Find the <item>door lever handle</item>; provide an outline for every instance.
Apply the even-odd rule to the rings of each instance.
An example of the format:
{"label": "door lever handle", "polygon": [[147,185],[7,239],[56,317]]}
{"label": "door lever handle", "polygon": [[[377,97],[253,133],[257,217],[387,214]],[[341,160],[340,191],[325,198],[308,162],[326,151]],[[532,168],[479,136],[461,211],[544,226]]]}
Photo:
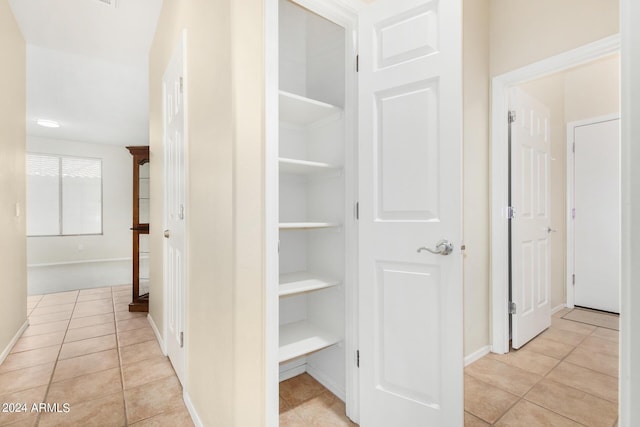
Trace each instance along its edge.
{"label": "door lever handle", "polygon": [[559,231],[550,227],[547,227],[547,233],[555,232]]}
{"label": "door lever handle", "polygon": [[454,247],[452,243],[444,239],[439,241],[436,245],[435,250],[427,247],[421,247],[417,249],[418,254],[424,250],[434,254],[441,255],[445,256],[451,254],[453,251]]}
{"label": "door lever handle", "polygon": [[170,236],[170,231],[168,230],[164,230],[164,236],[165,238],[169,238]]}

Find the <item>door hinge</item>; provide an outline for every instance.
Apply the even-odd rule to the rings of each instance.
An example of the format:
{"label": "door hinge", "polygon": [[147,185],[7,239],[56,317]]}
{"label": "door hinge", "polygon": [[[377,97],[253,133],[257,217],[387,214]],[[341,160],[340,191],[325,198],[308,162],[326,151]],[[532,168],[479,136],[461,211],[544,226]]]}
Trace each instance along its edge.
{"label": "door hinge", "polygon": [[576,282],[576,278],[575,274],[572,274],[572,284],[574,287]]}
{"label": "door hinge", "polygon": [[179,86],[180,92],[182,95],[183,91],[183,87],[184,83],[183,81],[183,77],[181,77],[183,76],[179,77]]}
{"label": "door hinge", "polygon": [[356,72],[359,72],[359,55],[356,55]]}
{"label": "door hinge", "polygon": [[575,149],[576,145],[575,144],[575,140],[572,145],[572,151],[575,155]]}
{"label": "door hinge", "polygon": [[359,220],[359,202],[356,202],[355,207],[355,216],[356,220]]}
{"label": "door hinge", "polygon": [[514,302],[509,302],[508,309],[508,313],[511,314],[516,314],[517,312],[516,307],[516,303]]}
{"label": "door hinge", "polygon": [[572,213],[571,211],[572,219],[575,219],[576,215],[576,209],[574,208],[572,208]]}
{"label": "door hinge", "polygon": [[516,210],[515,207],[511,206],[510,205],[507,209],[507,219],[512,220],[510,219],[514,219],[516,214]]}
{"label": "door hinge", "polygon": [[356,365],[359,369],[360,363],[360,359],[359,350],[357,350],[356,353]]}
{"label": "door hinge", "polygon": [[181,204],[180,206],[179,213],[179,218],[180,220],[184,220],[184,205]]}
{"label": "door hinge", "polygon": [[180,348],[183,348],[184,344],[184,332],[180,332],[179,339]]}
{"label": "door hinge", "polygon": [[514,123],[516,120],[516,111],[512,110],[511,109],[508,113],[508,123]]}

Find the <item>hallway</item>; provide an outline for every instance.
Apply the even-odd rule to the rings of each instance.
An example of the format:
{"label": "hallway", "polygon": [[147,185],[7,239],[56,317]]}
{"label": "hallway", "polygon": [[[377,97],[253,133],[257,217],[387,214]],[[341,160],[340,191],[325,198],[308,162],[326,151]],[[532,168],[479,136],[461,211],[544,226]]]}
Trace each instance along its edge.
{"label": "hallway", "polygon": [[[131,286],[125,285],[28,297],[29,326],[0,367],[0,403],[19,403],[18,408],[4,408],[0,415],[0,426],[171,426],[193,426],[182,399],[182,388],[168,360],[162,353],[144,313],[128,313],[128,303],[131,298]],[[42,403],[59,404],[48,408],[54,412],[32,412],[32,405]],[[64,404],[69,404],[66,414]]]}
{"label": "hallway", "polygon": [[[489,354],[465,368],[465,427],[480,427],[493,425],[497,427],[518,426],[538,426],[568,427],[575,426],[610,427],[618,424],[618,316],[593,311],[564,309],[553,315],[551,327],[520,349],[505,355]],[[587,323],[570,320],[568,318],[580,319]]]}

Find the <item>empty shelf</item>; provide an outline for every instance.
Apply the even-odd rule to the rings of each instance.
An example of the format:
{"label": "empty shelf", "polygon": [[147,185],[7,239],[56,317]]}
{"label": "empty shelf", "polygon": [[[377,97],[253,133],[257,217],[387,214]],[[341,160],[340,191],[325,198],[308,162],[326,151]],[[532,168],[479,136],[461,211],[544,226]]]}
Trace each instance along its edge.
{"label": "empty shelf", "polygon": [[281,121],[301,125],[307,125],[328,117],[335,115],[341,111],[341,108],[319,101],[318,101],[284,91],[279,91],[279,99],[280,105],[279,109]]}
{"label": "empty shelf", "polygon": [[337,227],[340,225],[336,223],[320,222],[289,222],[285,223],[280,223],[279,226],[280,229],[307,229],[324,228]]}
{"label": "empty shelf", "polygon": [[284,296],[307,292],[314,291],[331,287],[338,285],[341,281],[324,278],[305,272],[295,272],[297,273],[281,274],[279,282],[279,295]]}
{"label": "empty shelf", "polygon": [[280,326],[279,351],[279,361],[282,362],[314,352],[338,343],[341,339],[306,321],[300,321]]}
{"label": "empty shelf", "polygon": [[340,167],[335,166],[325,163],[285,158],[279,158],[279,168],[280,172],[295,174],[312,174],[335,171],[340,169]]}

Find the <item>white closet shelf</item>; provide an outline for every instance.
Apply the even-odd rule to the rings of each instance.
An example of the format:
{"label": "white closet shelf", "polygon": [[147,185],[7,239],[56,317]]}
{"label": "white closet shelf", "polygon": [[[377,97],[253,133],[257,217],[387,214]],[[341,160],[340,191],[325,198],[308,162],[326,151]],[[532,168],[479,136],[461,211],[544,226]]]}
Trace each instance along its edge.
{"label": "white closet shelf", "polygon": [[324,289],[338,285],[341,281],[324,278],[307,272],[294,272],[296,273],[281,274],[279,280],[279,296],[285,296]]}
{"label": "white closet shelf", "polygon": [[306,321],[300,321],[280,326],[279,351],[279,362],[283,362],[289,360],[317,351],[335,344],[339,342],[340,338],[331,334],[312,324]]}
{"label": "white closet shelf", "polygon": [[279,110],[280,116],[280,120],[284,122],[301,125],[307,125],[332,116],[337,114],[343,110],[336,106],[302,96],[283,91],[279,91],[279,101],[280,105]]}
{"label": "white closet shelf", "polygon": [[280,172],[294,174],[301,174],[308,175],[326,172],[336,171],[341,169],[341,167],[325,163],[285,158],[279,158],[279,168]]}
{"label": "white closet shelf", "polygon": [[281,230],[286,229],[292,230],[297,229],[310,229],[325,228],[338,227],[341,225],[337,223],[321,222],[287,222],[285,223],[280,223],[279,227]]}

